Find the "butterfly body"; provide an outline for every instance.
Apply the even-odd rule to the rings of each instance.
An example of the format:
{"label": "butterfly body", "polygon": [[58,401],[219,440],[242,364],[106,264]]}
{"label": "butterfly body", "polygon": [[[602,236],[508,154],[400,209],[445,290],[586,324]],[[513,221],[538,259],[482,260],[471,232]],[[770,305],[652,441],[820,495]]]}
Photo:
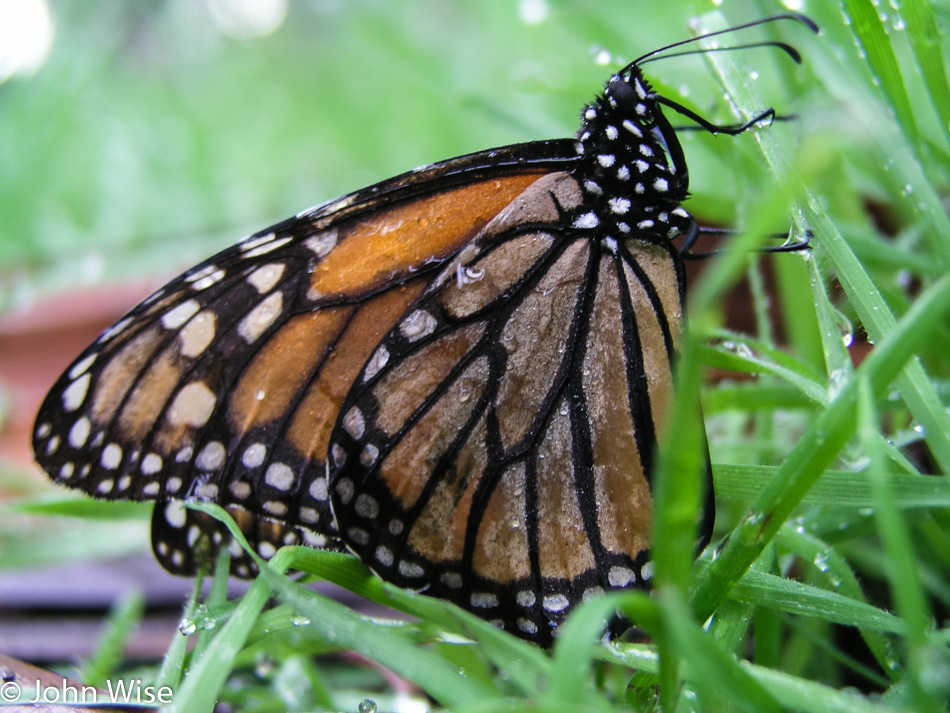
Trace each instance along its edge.
{"label": "butterfly body", "polygon": [[[697,228],[680,203],[687,197],[688,177],[682,148],[636,63],[613,77],[597,100],[585,108],[576,138],[510,146],[433,164],[296,215],[223,251],[166,285],[101,335],[57,381],[39,413],[34,440],[37,459],[54,480],[99,497],[154,500],[153,547],[163,566],[176,573],[195,572],[203,540],[206,554],[226,544],[219,526],[181,504],[190,498],[220,503],[231,512],[257,551],[267,557],[285,543],[349,549],[386,580],[453,601],[523,638],[545,645],[573,605],[606,589],[647,586],[653,569],[649,556],[654,451],[672,391],[672,364],[683,330],[684,273],[681,256],[669,239]],[[253,575],[250,560],[232,544],[234,573]],[[708,543],[712,522],[711,494],[700,527],[700,545]]]}

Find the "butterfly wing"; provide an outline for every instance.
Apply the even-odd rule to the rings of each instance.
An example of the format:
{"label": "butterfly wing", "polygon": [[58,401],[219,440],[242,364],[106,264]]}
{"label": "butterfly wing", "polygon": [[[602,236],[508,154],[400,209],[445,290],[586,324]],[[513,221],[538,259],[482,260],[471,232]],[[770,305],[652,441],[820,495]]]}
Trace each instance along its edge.
{"label": "butterfly wing", "polygon": [[[38,414],[34,438],[36,460],[55,480],[102,498],[167,501],[196,498],[225,505],[238,515],[252,544],[264,554],[291,540],[310,541],[329,533],[325,467],[329,440],[341,402],[376,345],[426,287],[438,265],[457,253],[487,222],[566,152],[564,142],[548,142],[472,155],[417,170],[304,213],[246,239],[192,269],[162,288],[107,330],[62,374]],[[173,507],[158,507],[153,518],[153,546],[163,565],[175,572],[191,572],[195,566],[190,550],[198,533],[210,531],[206,519]],[[261,524],[241,511],[281,523],[281,529]],[[526,154],[535,158],[536,165],[524,166]],[[222,539],[212,535],[212,553]]]}
{"label": "butterfly wing", "polygon": [[445,598],[544,646],[550,642],[551,632],[572,605],[595,591],[641,585],[651,576],[648,554],[652,502],[649,483],[657,425],[670,399],[672,357],[682,332],[682,263],[666,239],[650,233],[634,234],[622,243],[602,240],[564,219],[583,199],[577,180],[564,172],[540,178],[442,269],[441,274],[379,344],[344,401],[330,445],[329,483],[332,508],[343,543],[388,580]]}

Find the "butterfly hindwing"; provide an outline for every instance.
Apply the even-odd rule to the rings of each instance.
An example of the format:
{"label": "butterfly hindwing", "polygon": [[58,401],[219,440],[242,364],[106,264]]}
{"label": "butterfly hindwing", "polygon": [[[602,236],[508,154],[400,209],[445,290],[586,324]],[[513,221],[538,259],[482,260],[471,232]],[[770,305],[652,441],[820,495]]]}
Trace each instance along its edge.
{"label": "butterfly hindwing", "polygon": [[649,479],[656,436],[652,425],[663,421],[671,359],[682,329],[682,267],[677,254],[663,240],[645,233],[617,245],[593,240],[582,230],[564,228],[564,215],[580,209],[582,196],[575,178],[552,173],[531,186],[452,261],[380,344],[345,400],[330,449],[330,497],[342,542],[389,580],[451,600],[543,645],[570,606],[600,589],[642,585],[649,577],[648,556],[651,501]]}

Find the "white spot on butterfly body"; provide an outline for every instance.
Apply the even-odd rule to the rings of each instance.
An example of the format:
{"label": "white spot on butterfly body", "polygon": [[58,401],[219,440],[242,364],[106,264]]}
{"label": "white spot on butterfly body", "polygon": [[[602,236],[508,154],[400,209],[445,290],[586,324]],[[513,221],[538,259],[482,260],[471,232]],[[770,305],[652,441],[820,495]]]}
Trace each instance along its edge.
{"label": "white spot on butterfly body", "polygon": [[245,341],[250,344],[257,340],[273,323],[277,318],[282,310],[283,294],[277,291],[268,296],[252,309],[241,321],[238,326],[238,332]]}
{"label": "white spot on butterfly body", "polygon": [[187,322],[191,317],[199,311],[200,307],[199,303],[195,299],[190,299],[178,305],[167,312],[162,316],[161,321],[162,325],[167,329],[177,329]]}
{"label": "white spot on butterfly body", "polygon": [[270,263],[259,268],[252,272],[246,279],[248,283],[252,285],[259,294],[263,294],[271,290],[279,281],[283,275],[286,267],[283,263]]}
{"label": "white spot on butterfly body", "polygon": [[584,190],[593,195],[602,195],[603,191],[599,184],[592,180],[589,179],[584,181]]}
{"label": "white spot on butterfly body", "polygon": [[110,493],[113,489],[114,485],[114,480],[108,479],[99,482],[96,488],[97,492],[102,494],[106,494]]}
{"label": "white spot on butterfly body", "polygon": [[266,559],[270,559],[272,557],[276,554],[276,549],[274,545],[269,542],[260,542],[257,548],[259,554]]}
{"label": "white spot on butterfly body", "polygon": [[618,169],[616,174],[618,179],[624,181],[629,180],[630,176],[630,169],[625,165],[621,165]]}
{"label": "white spot on butterfly body", "polygon": [[63,409],[67,412],[75,411],[81,406],[87,394],[91,379],[90,373],[85,373],[77,379],[72,382],[62,393],[62,399]]}
{"label": "white spot on butterfly body", "polygon": [[640,144],[639,151],[643,156],[648,157],[653,157],[654,153],[651,147],[647,144]]}
{"label": "white spot on butterfly body", "polygon": [[569,599],[563,594],[555,594],[553,595],[547,595],[543,598],[542,605],[545,610],[552,612],[557,612],[564,611],[569,605]]}
{"label": "white spot on butterfly body", "polygon": [[627,214],[631,206],[631,202],[629,199],[617,197],[613,197],[608,200],[608,204],[612,212],[619,215]]}
{"label": "white spot on butterfly body", "polygon": [[180,488],[182,484],[182,480],[178,477],[172,477],[167,480],[165,486],[166,492],[172,494],[177,493]]}
{"label": "white spot on butterfly body", "polygon": [[581,229],[591,229],[597,227],[600,223],[600,221],[596,214],[592,212],[588,212],[580,215],[573,221],[573,227]]}
{"label": "white spot on butterfly body", "polygon": [[51,432],[51,424],[47,422],[44,422],[37,427],[36,432],[36,438],[40,439],[45,438],[49,436]]}
{"label": "white spot on butterfly body", "polygon": [[299,509],[299,517],[302,522],[309,524],[315,524],[319,518],[318,512],[312,508],[303,507]]}
{"label": "white spot on butterfly body", "polygon": [[614,165],[616,161],[616,157],[611,154],[603,154],[597,156],[597,161],[602,167],[607,168]]}
{"label": "white spot on butterfly body", "polygon": [[657,191],[663,193],[668,191],[669,184],[666,178],[657,178],[653,184],[653,188]]}
{"label": "white spot on butterfly body", "polygon": [[646,106],[642,103],[638,103],[635,108],[636,113],[640,116],[646,116],[647,112]]}
{"label": "white spot on butterfly body", "polygon": [[642,138],[643,135],[641,130],[637,127],[635,123],[628,119],[627,119],[622,122],[623,128],[638,138]]}
{"label": "white spot on butterfly body", "polygon": [[633,163],[639,173],[644,173],[649,169],[649,165],[645,160],[639,159]]}
{"label": "white spot on butterfly body", "polygon": [[654,227],[655,224],[653,220],[648,219],[641,221],[637,224],[638,229],[646,230]]}
{"label": "white spot on butterfly body", "polygon": [[536,596],[534,592],[530,590],[522,590],[516,594],[516,601],[520,607],[531,608],[536,602]]}
{"label": "white spot on butterfly body", "polygon": [[613,125],[609,125],[605,127],[605,134],[609,140],[615,140],[619,137],[619,132],[617,128]]}
{"label": "white spot on butterfly body", "polygon": [[405,320],[400,323],[399,328],[400,333],[410,342],[415,342],[433,333],[437,325],[436,319],[428,312],[424,310],[414,310]]}
{"label": "white spot on butterfly body", "polygon": [[404,527],[404,523],[399,519],[394,519],[390,521],[388,527],[389,531],[392,535],[397,536],[403,531]]}
{"label": "white spot on butterfly body", "polygon": [[392,565],[394,559],[392,551],[383,546],[379,546],[376,550],[375,555],[378,562],[388,567]]}
{"label": "white spot on butterfly body", "polygon": [[73,475],[75,467],[73,463],[67,461],[61,468],[59,472],[59,478],[64,480],[69,478]]}

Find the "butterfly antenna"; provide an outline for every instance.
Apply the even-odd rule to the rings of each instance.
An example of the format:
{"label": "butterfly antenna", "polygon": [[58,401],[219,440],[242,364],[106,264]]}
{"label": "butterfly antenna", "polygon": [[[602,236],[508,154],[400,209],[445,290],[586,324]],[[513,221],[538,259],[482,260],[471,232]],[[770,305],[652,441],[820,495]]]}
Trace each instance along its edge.
{"label": "butterfly antenna", "polygon": [[803,24],[813,32],[817,34],[819,29],[816,23],[804,14],[791,12],[774,15],[751,22],[725,29],[705,34],[700,36],[679,41],[652,51],[641,56],[626,66],[623,71],[627,70],[639,65],[649,58],[659,59],[659,55],[672,49],[706,39],[724,34],[738,31],[780,20],[788,19],[797,21]]}
{"label": "butterfly antenna", "polygon": [[799,52],[792,46],[783,42],[771,41],[760,42],[722,47],[717,47],[691,50],[650,57],[639,62],[640,66],[656,61],[677,57],[715,52],[751,49],[763,47],[771,47],[781,49],[797,64],[801,64],[802,58]]}

